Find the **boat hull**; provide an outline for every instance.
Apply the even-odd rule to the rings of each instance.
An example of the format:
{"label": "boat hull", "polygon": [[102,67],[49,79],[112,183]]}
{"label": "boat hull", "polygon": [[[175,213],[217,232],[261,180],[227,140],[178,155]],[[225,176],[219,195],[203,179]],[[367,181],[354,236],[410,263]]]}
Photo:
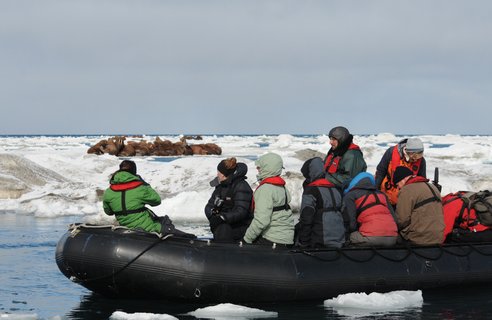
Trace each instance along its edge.
{"label": "boat hull", "polygon": [[56,262],[64,275],[94,292],[113,297],[176,299],[192,301],[238,302],[283,301],[326,299],[348,292],[387,292],[395,290],[413,290],[492,283],[492,244],[456,245],[429,247],[405,247],[366,249],[358,248],[309,250],[287,249],[278,247],[213,243],[209,241],[172,238],[161,239],[155,235],[132,231],[122,228],[77,226],[61,237],[56,250]]}

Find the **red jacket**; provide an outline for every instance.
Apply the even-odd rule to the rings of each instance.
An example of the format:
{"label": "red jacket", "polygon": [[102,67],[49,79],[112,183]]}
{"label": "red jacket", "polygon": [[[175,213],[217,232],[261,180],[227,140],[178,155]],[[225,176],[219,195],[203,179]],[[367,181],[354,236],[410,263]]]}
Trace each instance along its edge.
{"label": "red jacket", "polygon": [[376,236],[398,236],[397,226],[390,211],[386,196],[378,191],[379,192],[368,193],[367,195],[359,197],[355,202],[358,214],[357,221],[359,225],[359,231],[362,235],[367,237]]}

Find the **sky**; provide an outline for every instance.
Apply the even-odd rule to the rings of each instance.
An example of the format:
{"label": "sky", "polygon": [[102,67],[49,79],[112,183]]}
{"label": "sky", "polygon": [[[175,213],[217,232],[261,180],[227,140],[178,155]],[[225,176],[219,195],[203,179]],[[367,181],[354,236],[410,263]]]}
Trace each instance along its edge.
{"label": "sky", "polygon": [[410,0],[406,1],[300,0],[175,0],[1,0],[0,5],[0,134],[165,134],[322,134],[341,124],[355,134],[391,133],[402,134],[492,134],[492,0]]}

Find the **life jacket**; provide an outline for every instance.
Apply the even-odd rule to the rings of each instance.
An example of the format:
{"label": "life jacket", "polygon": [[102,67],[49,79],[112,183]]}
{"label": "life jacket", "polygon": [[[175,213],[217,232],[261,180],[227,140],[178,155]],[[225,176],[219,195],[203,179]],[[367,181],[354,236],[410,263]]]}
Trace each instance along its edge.
{"label": "life jacket", "polygon": [[471,207],[469,202],[466,196],[467,192],[463,191],[459,191],[457,192],[448,194],[442,198],[445,225],[444,238],[445,238],[451,233],[454,228],[457,228],[474,232],[482,232],[491,228],[482,224],[478,218],[475,208]]}
{"label": "life jacket", "polygon": [[122,211],[113,211],[110,207],[111,214],[120,215],[126,215],[136,213],[140,213],[148,209],[144,206],[140,208],[129,210],[126,209],[126,191],[137,188],[145,183],[141,180],[132,181],[123,183],[110,183],[110,189],[116,192],[121,192],[121,205]]}
{"label": "life jacket", "polygon": [[408,180],[405,185],[407,185],[420,182],[425,182],[425,185],[428,187],[432,194],[432,196],[428,198],[414,204],[413,209],[414,210],[430,203],[435,202],[441,202],[441,198],[437,195],[433,188],[429,185],[429,179],[419,176],[414,176]]}
{"label": "life jacket", "polygon": [[397,202],[398,192],[397,186],[392,183],[392,177],[394,172],[398,166],[403,166],[409,168],[413,173],[413,175],[417,175],[420,169],[422,158],[414,162],[409,162],[405,161],[405,159],[401,157],[398,150],[398,146],[393,146],[392,157],[387,170],[387,173],[381,184],[381,189],[388,197],[392,205],[396,205]]}
{"label": "life jacket", "polygon": [[326,179],[324,178],[320,178],[308,184],[307,186],[325,187],[335,187],[335,185]]}
{"label": "life jacket", "polygon": [[[343,155],[335,155],[334,152],[330,152],[332,153],[329,153],[325,161],[324,166],[324,170],[329,173],[332,174],[336,173],[338,170],[339,163],[343,157]],[[356,145],[353,143],[351,143],[347,150],[360,150],[360,147]]]}
{"label": "life jacket", "polygon": [[397,236],[397,225],[388,206],[389,206],[386,195],[379,191],[371,191],[355,200],[357,219],[359,226],[358,230],[362,235],[367,237],[376,236]]}
{"label": "life jacket", "polygon": [[[266,184],[270,184],[283,187],[285,192],[285,201],[284,205],[273,207],[273,212],[277,211],[286,210],[290,210],[290,206],[288,205],[287,192],[285,188],[285,180],[278,176],[274,176],[276,177],[268,177],[263,179],[255,190],[255,193],[262,185]],[[254,213],[255,207],[254,196],[253,196],[251,204],[251,212]]]}
{"label": "life jacket", "polygon": [[335,206],[336,202],[335,196],[332,189],[331,188],[336,187],[333,183],[324,178],[320,178],[312,182],[307,185],[309,187],[319,187],[330,188],[329,190],[328,188],[330,195],[331,199],[332,207],[323,207],[323,203],[324,202],[320,201],[316,204],[318,205],[317,209],[323,212],[334,212],[332,211],[340,212],[341,210],[341,206]]}

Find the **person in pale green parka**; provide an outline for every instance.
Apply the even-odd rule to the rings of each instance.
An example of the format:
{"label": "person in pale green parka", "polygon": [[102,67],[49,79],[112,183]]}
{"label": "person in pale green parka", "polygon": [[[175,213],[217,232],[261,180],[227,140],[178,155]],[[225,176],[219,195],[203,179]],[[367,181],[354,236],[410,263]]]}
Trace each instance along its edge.
{"label": "person in pale green parka", "polygon": [[195,238],[195,236],[176,229],[168,216],[157,216],[145,205],[156,206],[161,203],[161,198],[157,192],[137,174],[137,170],[135,162],[128,160],[123,160],[119,167],[119,170],[114,173],[110,179],[110,187],[105,190],[103,197],[103,206],[104,212],[108,215],[115,215],[119,225],[132,229],[165,234],[173,234],[180,237]]}
{"label": "person in pale green parka", "polygon": [[294,219],[289,204],[291,198],[289,193],[285,186],[285,181],[280,177],[283,167],[283,163],[282,159],[278,154],[272,153],[267,153],[259,158],[255,163],[258,171],[257,177],[260,183],[253,195],[253,219],[247,230],[243,239],[246,243],[263,244],[269,245],[274,243],[285,245],[292,245],[294,238]]}

